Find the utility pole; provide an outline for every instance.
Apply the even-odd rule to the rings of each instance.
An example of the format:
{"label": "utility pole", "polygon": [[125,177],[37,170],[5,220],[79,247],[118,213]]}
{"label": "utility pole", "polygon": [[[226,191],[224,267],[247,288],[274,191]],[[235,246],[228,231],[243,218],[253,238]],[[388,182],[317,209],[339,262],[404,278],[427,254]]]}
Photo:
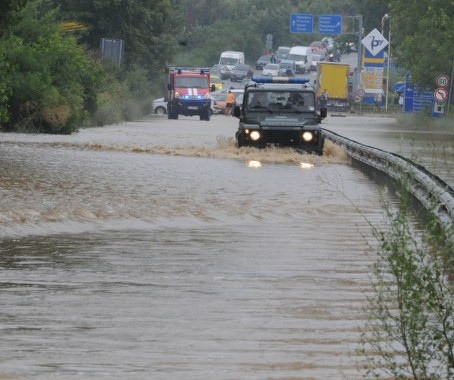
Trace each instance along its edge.
{"label": "utility pole", "polygon": [[385,109],[387,112],[388,108],[389,88],[389,72],[390,68],[391,52],[391,22],[388,14],[385,14],[382,19],[382,35],[384,35],[384,23],[387,19],[388,21],[388,48],[387,65],[386,86],[385,105]]}
{"label": "utility pole", "polygon": [[452,62],[451,72],[450,81],[449,93],[447,109],[446,114],[449,114],[451,101],[452,101],[452,93],[453,85],[454,67],[454,57],[453,55]]}
{"label": "utility pole", "polygon": [[358,34],[357,55],[358,53],[357,62],[356,86],[358,88],[362,85],[361,81],[362,55],[362,50],[363,28],[363,17],[362,15],[358,15],[354,17],[358,19]]}

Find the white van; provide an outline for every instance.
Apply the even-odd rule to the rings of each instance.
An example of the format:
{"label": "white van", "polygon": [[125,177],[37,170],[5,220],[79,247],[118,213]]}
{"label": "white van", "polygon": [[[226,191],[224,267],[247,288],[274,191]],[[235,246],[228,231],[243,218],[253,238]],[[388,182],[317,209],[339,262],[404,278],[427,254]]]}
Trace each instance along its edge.
{"label": "white van", "polygon": [[236,65],[245,63],[244,57],[244,53],[242,52],[230,51],[225,51],[223,52],[222,52],[220,57],[219,64],[226,67],[228,71],[231,71]]}
{"label": "white van", "polygon": [[305,73],[306,71],[310,71],[310,67],[312,63],[312,51],[311,47],[303,46],[295,46],[290,49],[287,59],[295,61],[296,65],[296,73]]}

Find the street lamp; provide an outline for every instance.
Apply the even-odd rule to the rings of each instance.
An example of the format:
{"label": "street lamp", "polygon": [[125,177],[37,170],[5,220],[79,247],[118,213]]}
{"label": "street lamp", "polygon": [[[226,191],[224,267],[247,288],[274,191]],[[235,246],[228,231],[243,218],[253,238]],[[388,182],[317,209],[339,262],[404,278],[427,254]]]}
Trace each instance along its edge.
{"label": "street lamp", "polygon": [[386,86],[386,93],[385,98],[386,96],[385,105],[385,110],[389,109],[388,108],[389,83],[389,72],[390,68],[391,50],[391,23],[390,18],[388,14],[385,14],[382,18],[382,34],[384,34],[384,24],[387,19],[388,21],[388,46],[387,61],[387,65]]}

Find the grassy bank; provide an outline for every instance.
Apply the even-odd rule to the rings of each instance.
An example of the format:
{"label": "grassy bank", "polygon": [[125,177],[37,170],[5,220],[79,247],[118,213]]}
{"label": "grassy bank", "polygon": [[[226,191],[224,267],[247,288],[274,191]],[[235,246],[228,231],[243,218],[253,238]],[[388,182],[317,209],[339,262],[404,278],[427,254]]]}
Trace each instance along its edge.
{"label": "grassy bank", "polygon": [[399,195],[399,207],[395,211],[389,205],[385,205],[388,224],[386,230],[378,230],[372,226],[378,242],[377,261],[373,267],[372,284],[373,290],[368,299],[366,309],[367,321],[362,332],[360,353],[365,357],[365,366],[367,377],[422,380],[433,379],[454,379],[454,300],[453,275],[454,263],[453,228],[442,229],[433,216],[423,226],[415,224],[408,192],[404,185]]}

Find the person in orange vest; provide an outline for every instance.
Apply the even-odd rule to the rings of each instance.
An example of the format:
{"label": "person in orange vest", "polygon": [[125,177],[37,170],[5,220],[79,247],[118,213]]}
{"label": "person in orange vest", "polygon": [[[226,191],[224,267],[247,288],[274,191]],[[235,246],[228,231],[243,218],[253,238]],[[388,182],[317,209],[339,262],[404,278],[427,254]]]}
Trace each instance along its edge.
{"label": "person in orange vest", "polygon": [[230,116],[232,115],[235,98],[233,93],[229,90],[227,94],[226,101],[226,116]]}

